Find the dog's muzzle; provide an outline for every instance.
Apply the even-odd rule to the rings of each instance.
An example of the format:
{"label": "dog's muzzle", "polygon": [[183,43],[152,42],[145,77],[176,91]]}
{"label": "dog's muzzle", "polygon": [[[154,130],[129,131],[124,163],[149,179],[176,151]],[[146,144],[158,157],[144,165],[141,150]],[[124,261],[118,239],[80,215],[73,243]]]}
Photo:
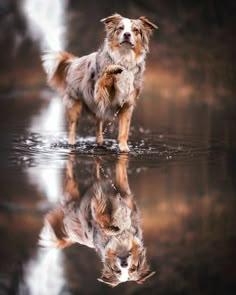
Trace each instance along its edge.
{"label": "dog's muzzle", "polygon": [[123,44],[131,45],[129,46],[134,47],[134,45],[131,41],[131,33],[127,32],[126,31],[123,35],[123,39],[121,43],[120,42],[121,46]]}

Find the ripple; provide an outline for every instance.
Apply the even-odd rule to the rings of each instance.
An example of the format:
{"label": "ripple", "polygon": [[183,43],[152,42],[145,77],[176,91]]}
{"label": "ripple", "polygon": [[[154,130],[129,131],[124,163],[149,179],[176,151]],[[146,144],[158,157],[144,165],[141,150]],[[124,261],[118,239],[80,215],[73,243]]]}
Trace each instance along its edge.
{"label": "ripple", "polygon": [[[20,165],[33,166],[42,164],[47,165],[49,161],[56,164],[60,161],[67,159],[69,153],[73,153],[78,155],[90,157],[101,156],[113,159],[123,155],[119,151],[117,141],[113,139],[106,139],[101,147],[97,145],[95,137],[81,137],[77,139],[76,144],[72,146],[68,144],[68,139],[66,134],[43,135],[38,133],[29,133],[19,136],[15,135],[12,142],[10,158],[10,163]],[[149,162],[149,164],[162,161],[175,161],[181,159],[187,161],[197,159],[200,157],[208,156],[211,150],[212,146],[209,146],[208,142],[200,137],[191,138],[187,136],[179,137],[172,135],[156,134],[148,132],[138,133],[140,134],[132,134],[131,139],[129,142],[130,151],[128,155],[130,160],[137,161],[144,161]]]}

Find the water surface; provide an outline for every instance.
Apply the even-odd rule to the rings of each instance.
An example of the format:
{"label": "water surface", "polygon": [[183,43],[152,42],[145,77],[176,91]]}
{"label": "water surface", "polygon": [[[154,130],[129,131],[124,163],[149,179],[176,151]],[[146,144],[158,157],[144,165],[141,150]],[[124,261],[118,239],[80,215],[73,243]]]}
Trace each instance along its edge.
{"label": "water surface", "polygon": [[[123,155],[118,152],[115,136],[117,130],[113,125],[106,135],[104,147],[96,147],[93,124],[86,119],[82,120],[75,148],[71,150],[67,143],[66,126],[61,100],[52,93],[45,90],[32,93],[16,93],[8,97],[3,95],[0,101],[1,121],[0,182],[1,186],[0,207],[0,231],[1,235],[0,254],[0,294],[108,294],[210,294],[235,294],[236,289],[233,253],[236,239],[235,200],[235,116],[232,108],[217,109],[212,106],[164,101],[149,97],[141,100],[135,112],[132,124],[129,144],[131,151],[128,155]],[[157,273],[142,285],[131,282],[124,283],[113,289],[96,280],[101,276],[102,264],[100,259],[92,249],[78,244],[63,249],[48,251],[38,246],[38,238],[43,225],[45,215],[59,205],[65,194],[65,186],[70,160],[73,159],[73,187],[80,192],[81,198],[94,185],[97,161],[101,166],[101,177],[113,186],[115,182],[116,164],[125,160],[127,164],[128,182],[134,199],[139,209],[144,244],[147,249],[147,258],[151,268]]]}

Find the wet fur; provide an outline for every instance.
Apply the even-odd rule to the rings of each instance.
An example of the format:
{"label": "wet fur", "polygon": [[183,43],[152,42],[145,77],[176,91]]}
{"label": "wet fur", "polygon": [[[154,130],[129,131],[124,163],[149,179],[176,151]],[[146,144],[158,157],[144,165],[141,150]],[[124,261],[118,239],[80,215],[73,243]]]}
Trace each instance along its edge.
{"label": "wet fur", "polygon": [[[144,17],[134,20],[127,19],[118,14],[115,14],[101,20],[105,25],[107,35],[103,44],[98,51],[82,57],[78,58],[66,52],[51,52],[45,53],[42,57],[43,66],[47,74],[49,85],[58,90],[62,93],[66,107],[69,129],[69,144],[75,144],[75,137],[81,111],[82,107],[86,107],[97,121],[97,143],[102,145],[103,141],[102,129],[104,120],[111,119],[119,109],[119,130],[118,140],[120,151],[125,152],[129,151],[127,143],[131,118],[133,110],[142,87],[142,81],[145,68],[145,59],[149,49],[149,40],[152,30],[158,27]],[[131,23],[131,32],[133,45],[126,42],[120,42],[122,34],[120,26],[127,21]]]}
{"label": "wet fur", "polygon": [[64,248],[74,243],[82,244],[95,249],[103,263],[103,267],[102,276],[98,280],[114,287],[124,280],[119,277],[122,275],[117,272],[119,268],[119,256],[125,257],[129,254],[130,264],[129,275],[129,279],[141,283],[154,273],[149,270],[149,266],[146,259],[146,251],[142,241],[142,232],[139,220],[139,213],[129,187],[126,169],[127,169],[127,159],[122,159],[117,162],[116,167],[116,192],[111,186],[110,181],[103,180],[100,175],[100,165],[98,161],[96,164],[96,180],[87,192],[81,198],[79,192],[78,181],[76,173],[75,159],[72,154],[67,164],[65,179],[64,194],[60,206],[56,209],[51,211],[45,218],[44,226],[41,232],[39,244],[43,246]]}

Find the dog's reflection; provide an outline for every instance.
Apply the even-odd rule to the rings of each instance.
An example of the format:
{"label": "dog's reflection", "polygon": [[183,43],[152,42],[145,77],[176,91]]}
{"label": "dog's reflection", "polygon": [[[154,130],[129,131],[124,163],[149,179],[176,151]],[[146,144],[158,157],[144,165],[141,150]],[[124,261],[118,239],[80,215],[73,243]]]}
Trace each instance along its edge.
{"label": "dog's reflection", "polygon": [[103,263],[103,267],[102,276],[97,280],[116,287],[119,283],[127,281],[135,281],[140,284],[155,273],[149,270],[146,257],[146,250],[144,247],[142,239],[142,232],[139,220],[139,213],[129,186],[127,175],[127,158],[124,156],[117,161],[115,175],[115,182],[113,182],[101,165],[98,159],[95,162],[95,174],[93,183],[83,196],[80,196],[74,155],[70,155],[67,165],[64,188],[64,195],[58,208],[52,211],[46,216],[44,226],[40,235],[40,244],[44,246],[64,248],[74,243],[82,244],[95,249]]}

